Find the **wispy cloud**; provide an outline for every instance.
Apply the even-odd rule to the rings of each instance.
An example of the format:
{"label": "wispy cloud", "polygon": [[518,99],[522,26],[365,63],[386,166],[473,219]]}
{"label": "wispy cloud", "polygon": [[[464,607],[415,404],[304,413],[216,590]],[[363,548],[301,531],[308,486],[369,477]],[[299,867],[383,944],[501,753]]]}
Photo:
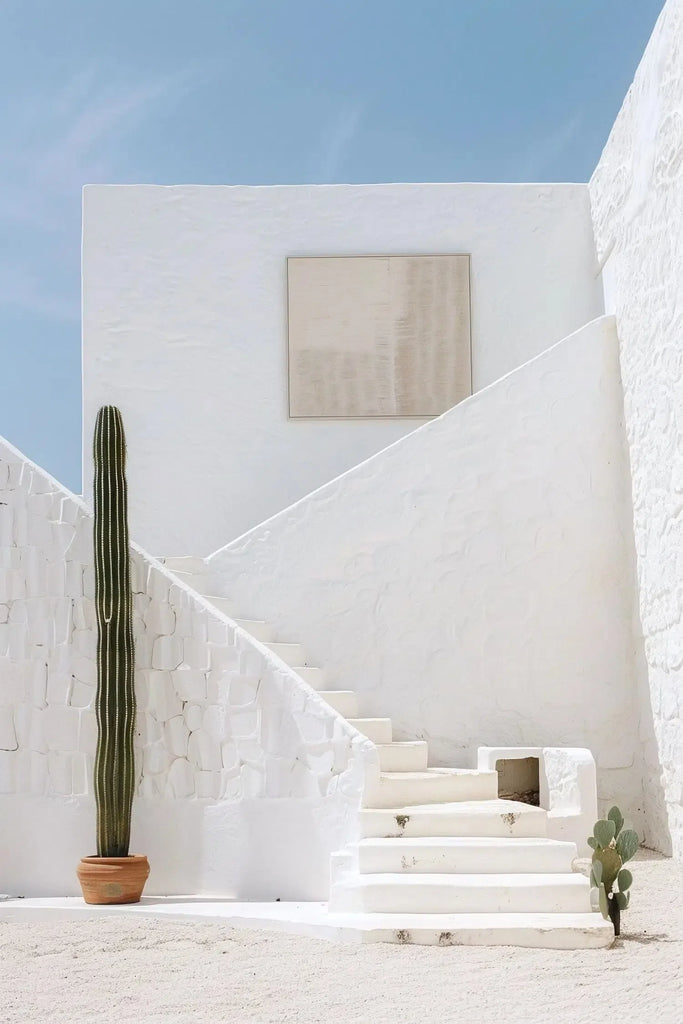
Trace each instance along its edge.
{"label": "wispy cloud", "polygon": [[0,120],[0,136],[3,140],[0,164],[0,230],[13,257],[0,258],[0,274],[5,282],[0,291],[0,303],[43,311],[59,318],[78,318],[78,294],[65,295],[58,264],[66,252],[77,258],[81,185],[87,182],[125,179],[133,170],[132,162],[126,159],[134,133],[149,119],[165,109],[191,87],[191,77],[186,73],[133,82],[118,76],[105,78],[95,66],[83,67],[53,93],[26,95],[4,104]]}
{"label": "wispy cloud", "polygon": [[548,134],[534,141],[521,156],[519,180],[534,181],[544,181],[556,162],[576,140],[582,127],[584,119],[582,112],[577,112],[560,124]]}
{"label": "wispy cloud", "polygon": [[320,182],[328,182],[336,178],[350,145],[357,133],[362,117],[362,111],[361,104],[355,104],[346,104],[325,127],[321,135],[314,162],[313,180]]}

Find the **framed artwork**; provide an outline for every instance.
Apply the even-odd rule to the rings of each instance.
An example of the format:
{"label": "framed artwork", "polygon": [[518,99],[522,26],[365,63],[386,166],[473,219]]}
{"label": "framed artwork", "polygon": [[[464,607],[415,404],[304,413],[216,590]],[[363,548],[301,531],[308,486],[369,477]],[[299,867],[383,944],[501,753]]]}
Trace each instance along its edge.
{"label": "framed artwork", "polygon": [[288,296],[289,409],[290,418],[436,417],[471,394],[470,258],[467,254],[328,257],[289,257],[287,262]]}

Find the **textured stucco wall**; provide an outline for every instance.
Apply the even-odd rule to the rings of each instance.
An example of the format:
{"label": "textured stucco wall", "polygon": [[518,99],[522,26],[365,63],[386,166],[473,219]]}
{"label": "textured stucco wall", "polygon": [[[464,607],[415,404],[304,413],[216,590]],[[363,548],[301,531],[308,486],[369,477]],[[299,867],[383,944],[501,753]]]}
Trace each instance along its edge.
{"label": "textured stucco wall", "polygon": [[599,258],[604,261],[605,294],[610,310],[616,314],[625,402],[625,419],[631,470],[640,613],[644,641],[646,688],[654,722],[654,735],[643,737],[649,829],[659,847],[683,857],[683,520],[683,0],[668,0],[589,186]]}
{"label": "textured stucco wall", "polygon": [[[366,767],[375,761],[375,750],[274,656],[135,547],[132,556],[136,651],[138,793],[133,812],[133,851],[148,854],[152,869],[147,893],[208,892],[247,897],[327,898],[329,855],[353,836]],[[76,894],[75,868],[79,857],[93,853],[95,812],[91,783],[97,731],[93,702],[96,682],[96,632],[91,516],[84,505],[10,446],[0,440],[0,821],[0,891],[23,895]]]}
{"label": "textured stucco wall", "polygon": [[414,420],[287,420],[286,256],[471,252],[473,376],[475,390],[483,387],[602,312],[602,297],[597,276],[586,185],[399,184],[361,186],[227,187],[88,186],[84,191],[83,283],[84,453],[88,463],[95,412],[109,401],[122,408],[130,441],[131,535],[155,555],[206,554],[393,442],[420,423]]}
{"label": "textured stucco wall", "polygon": [[634,591],[633,547],[616,338],[613,319],[601,318],[519,369],[222,549],[209,559],[216,586],[233,599],[242,614],[267,620],[285,635],[302,643],[336,685],[358,690],[363,714],[391,715],[398,735],[428,739],[433,763],[473,765],[476,746],[587,746],[596,757],[601,807],[617,801],[637,826],[642,826],[638,710],[635,693],[633,623]]}

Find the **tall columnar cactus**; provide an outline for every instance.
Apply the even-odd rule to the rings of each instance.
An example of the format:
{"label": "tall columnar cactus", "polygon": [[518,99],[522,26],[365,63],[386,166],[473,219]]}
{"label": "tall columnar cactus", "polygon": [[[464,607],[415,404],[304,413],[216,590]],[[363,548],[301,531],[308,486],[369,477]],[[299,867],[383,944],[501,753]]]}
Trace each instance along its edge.
{"label": "tall columnar cactus", "polygon": [[114,406],[104,406],[98,413],[94,437],[94,511],[95,597],[98,632],[97,664],[98,676],[96,703],[98,738],[94,776],[94,784],[97,809],[97,852],[100,857],[128,857],[132,804],[135,781],[133,737],[135,720],[134,669],[134,651],[127,509],[127,486],[125,474],[126,447],[121,412]]}
{"label": "tall columnar cactus", "polygon": [[[628,907],[630,900],[631,872],[622,865],[634,856],[639,846],[638,834],[632,829],[623,829],[624,819],[618,807],[614,806],[609,812],[607,819],[600,819],[595,823],[593,836],[589,837],[587,841],[590,847],[594,850],[590,878],[592,887],[598,889],[599,905],[604,918],[612,921],[616,937],[620,934],[620,912]],[[613,891],[616,882],[617,891]]]}

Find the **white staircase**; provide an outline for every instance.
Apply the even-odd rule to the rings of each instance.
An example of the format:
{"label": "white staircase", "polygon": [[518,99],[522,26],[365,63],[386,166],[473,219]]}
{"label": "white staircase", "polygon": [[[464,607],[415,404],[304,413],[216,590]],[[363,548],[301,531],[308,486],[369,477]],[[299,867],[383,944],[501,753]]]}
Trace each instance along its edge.
{"label": "white staircase", "polygon": [[303,645],[276,640],[266,622],[234,618],[235,609],[227,598],[206,594],[208,579],[204,561],[193,558],[167,558],[165,565],[286,663],[334,709],[377,746],[380,761],[377,777],[366,781],[360,816],[358,842],[332,856],[329,921],[362,941],[383,941],[404,943],[510,945],[568,949],[607,946],[613,941],[613,926],[592,910],[588,878],[572,870],[577,851],[575,844],[547,838],[547,811],[525,803],[498,799],[498,777],[495,771],[428,767],[428,744],[423,741],[394,741],[390,718],[360,718],[356,692],[329,688],[323,670],[309,664]]}

